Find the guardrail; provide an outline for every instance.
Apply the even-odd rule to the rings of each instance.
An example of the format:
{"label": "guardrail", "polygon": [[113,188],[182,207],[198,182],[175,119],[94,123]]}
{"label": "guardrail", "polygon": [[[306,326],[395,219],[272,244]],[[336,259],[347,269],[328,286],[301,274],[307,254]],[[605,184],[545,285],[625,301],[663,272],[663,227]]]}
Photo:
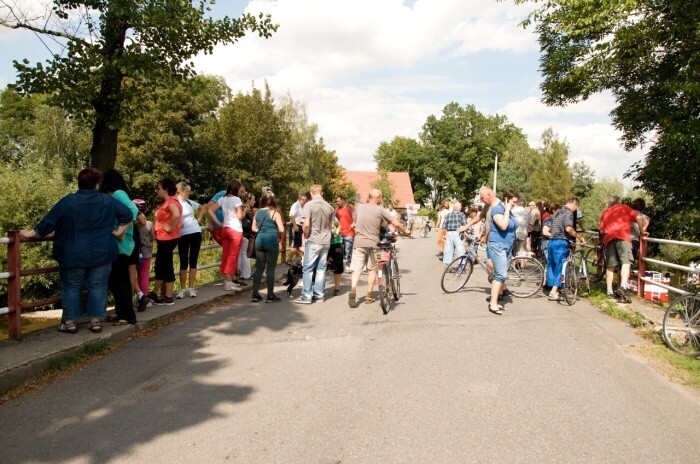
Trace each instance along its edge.
{"label": "guardrail", "polygon": [[[0,316],[7,315],[8,321],[9,335],[11,339],[20,340],[22,336],[21,329],[21,315],[23,311],[57,303],[61,301],[61,297],[57,296],[36,301],[22,302],[21,281],[22,277],[46,274],[58,272],[58,266],[33,269],[21,269],[21,249],[22,243],[31,243],[52,241],[53,237],[28,239],[20,236],[19,231],[10,231],[7,237],[0,237],[0,245],[7,245],[7,272],[0,272],[0,280],[8,280],[8,306],[0,309]],[[287,243],[285,230],[285,239],[280,242],[280,254],[282,261],[286,261],[286,247]],[[198,271],[219,266],[220,262],[198,265]],[[201,246],[201,250],[220,248],[218,243]],[[202,227],[202,231],[208,231],[207,227]],[[245,253],[245,249],[240,251]],[[154,252],[154,257],[158,254]]]}
{"label": "guardrail", "polygon": [[647,263],[692,273],[700,273],[698,269],[650,258],[646,256],[647,252],[647,242],[663,244],[669,244],[695,248],[700,248],[700,243],[671,240],[648,237],[642,237],[640,244],[638,271],[638,295],[644,297],[644,287],[645,283],[650,283],[682,295],[690,293],[689,292],[653,280],[645,277],[646,267]]}

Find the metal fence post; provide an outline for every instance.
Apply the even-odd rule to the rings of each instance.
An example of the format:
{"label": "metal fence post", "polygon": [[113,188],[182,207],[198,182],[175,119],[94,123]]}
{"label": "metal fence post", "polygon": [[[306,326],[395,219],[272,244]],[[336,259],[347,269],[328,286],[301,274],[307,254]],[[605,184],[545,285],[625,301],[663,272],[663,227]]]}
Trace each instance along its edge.
{"label": "metal fence post", "polygon": [[645,281],[643,278],[645,275],[646,264],[645,260],[647,252],[647,244],[646,237],[640,234],[640,240],[639,251],[638,264],[637,287],[637,293],[640,298],[644,299]]}
{"label": "metal fence post", "polygon": [[9,231],[8,236],[9,240],[7,252],[8,271],[10,275],[8,279],[8,308],[9,312],[8,316],[9,332],[10,339],[20,340],[22,335],[21,332],[21,261],[20,257],[21,239],[19,231],[14,231]]}

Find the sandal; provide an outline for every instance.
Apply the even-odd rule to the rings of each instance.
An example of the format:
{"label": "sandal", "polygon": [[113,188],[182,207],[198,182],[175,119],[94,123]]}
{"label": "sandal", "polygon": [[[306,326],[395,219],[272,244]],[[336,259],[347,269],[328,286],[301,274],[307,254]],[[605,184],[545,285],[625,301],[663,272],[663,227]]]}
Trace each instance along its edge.
{"label": "sandal", "polygon": [[493,313],[493,314],[502,315],[505,309],[503,306],[499,305],[498,304],[497,309],[492,309],[489,304],[488,310],[489,308],[489,311]]}
{"label": "sandal", "polygon": [[58,331],[60,332],[72,334],[76,334],[78,330],[78,328],[75,322],[76,321],[67,321],[65,322],[60,324]]}
{"label": "sandal", "polygon": [[100,321],[98,320],[94,320],[90,322],[89,327],[90,331],[94,333],[98,333],[102,332],[102,326]]}
{"label": "sandal", "polygon": [[553,295],[555,294],[550,293],[548,296],[548,300],[551,301],[560,301],[561,299],[560,295],[558,294]]}
{"label": "sandal", "polygon": [[364,301],[366,304],[370,304],[375,302],[376,301],[371,294],[369,294],[365,297]]}
{"label": "sandal", "polygon": [[114,326],[121,326],[128,325],[129,323],[128,321],[121,319],[120,319],[115,322],[114,321]]}

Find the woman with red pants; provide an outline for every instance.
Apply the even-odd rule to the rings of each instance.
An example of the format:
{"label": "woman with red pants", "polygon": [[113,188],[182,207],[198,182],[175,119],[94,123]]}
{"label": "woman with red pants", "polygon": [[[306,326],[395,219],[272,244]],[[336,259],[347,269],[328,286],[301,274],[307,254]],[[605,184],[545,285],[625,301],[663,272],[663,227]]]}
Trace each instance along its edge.
{"label": "woman with red pants", "polygon": [[[220,270],[224,280],[224,290],[238,292],[243,291],[241,287],[233,282],[238,269],[238,261],[243,239],[243,229],[242,224],[243,214],[242,202],[239,196],[246,192],[239,179],[232,179],[227,187],[225,196],[220,198],[208,208],[208,214],[215,227],[223,227],[221,244],[223,249]],[[218,209],[222,209],[224,218],[223,222],[218,219],[216,213]]]}

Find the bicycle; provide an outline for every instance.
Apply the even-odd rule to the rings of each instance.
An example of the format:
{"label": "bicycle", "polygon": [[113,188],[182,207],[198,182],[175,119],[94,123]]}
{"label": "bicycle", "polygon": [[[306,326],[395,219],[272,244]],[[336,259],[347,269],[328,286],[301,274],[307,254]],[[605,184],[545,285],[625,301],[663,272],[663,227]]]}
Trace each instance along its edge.
{"label": "bicycle", "polygon": [[577,248],[575,243],[569,243],[570,252],[564,263],[563,272],[563,283],[561,287],[561,292],[564,299],[570,306],[575,304],[579,293],[586,293],[587,297],[591,295],[590,280],[586,258],[586,249],[582,246]]}
{"label": "bicycle", "polygon": [[[522,298],[534,295],[542,288],[544,280],[544,267],[535,259],[528,256],[517,256],[512,259],[507,274],[505,285],[513,296]],[[441,280],[441,287],[445,293],[454,293],[462,289],[468,281],[473,271],[474,263],[479,264],[488,276],[489,282],[493,281],[493,272],[478,255],[479,242],[474,240],[470,250],[463,255],[454,259],[443,272]]]}
{"label": "bicycle", "polygon": [[696,357],[700,356],[700,295],[696,293],[692,294],[689,293],[675,297],[671,301],[663,319],[662,334],[664,340],[668,347],[675,352],[684,355]]}
{"label": "bicycle", "polygon": [[420,229],[419,234],[420,237],[423,238],[427,237],[432,228],[429,220],[426,220],[423,225]]}
{"label": "bicycle", "polygon": [[377,267],[377,280],[379,292],[380,305],[384,314],[388,314],[391,309],[389,305],[392,296],[395,303],[401,298],[400,283],[401,277],[396,256],[396,248],[394,244],[396,237],[396,233],[387,233],[377,245],[375,256]]}
{"label": "bicycle", "polygon": [[607,258],[605,252],[605,247],[602,235],[600,232],[596,246],[588,250],[585,255],[585,261],[587,266],[587,270],[591,282],[596,283],[600,282],[605,275],[607,264]]}

